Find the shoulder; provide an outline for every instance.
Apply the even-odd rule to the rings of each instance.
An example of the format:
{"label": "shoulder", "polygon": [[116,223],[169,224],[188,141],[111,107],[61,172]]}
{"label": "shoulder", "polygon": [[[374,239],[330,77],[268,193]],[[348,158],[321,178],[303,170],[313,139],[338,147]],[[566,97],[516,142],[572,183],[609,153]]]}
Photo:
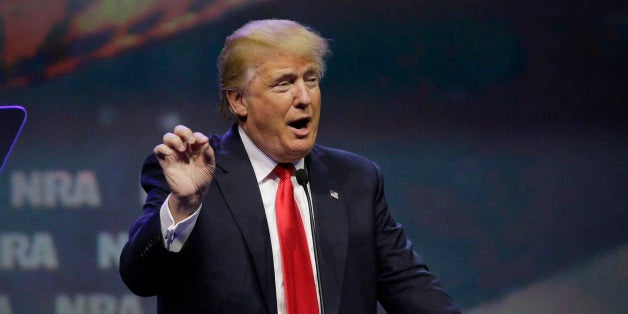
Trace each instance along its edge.
{"label": "shoulder", "polygon": [[314,154],[323,161],[332,161],[347,164],[355,165],[363,167],[365,166],[368,167],[375,165],[375,163],[369,159],[365,157],[352,152],[347,151],[339,149],[327,147],[320,145],[316,144],[312,150],[312,154]]}
{"label": "shoulder", "polygon": [[361,174],[365,174],[369,173],[372,175],[379,176],[381,171],[378,165],[373,161],[363,156],[350,152],[344,150],[326,147],[316,144],[311,153],[311,158],[319,162],[332,171],[353,175],[358,173]]}

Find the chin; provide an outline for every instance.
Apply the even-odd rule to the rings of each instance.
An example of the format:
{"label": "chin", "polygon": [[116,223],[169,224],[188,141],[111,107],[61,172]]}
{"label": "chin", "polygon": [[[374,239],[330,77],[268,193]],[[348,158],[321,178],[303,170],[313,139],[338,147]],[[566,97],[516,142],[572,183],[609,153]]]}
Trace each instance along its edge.
{"label": "chin", "polygon": [[294,149],[295,152],[298,152],[304,155],[304,156],[306,155],[312,150],[313,146],[314,143],[311,141],[306,142],[308,143],[301,143],[301,145],[297,145]]}
{"label": "chin", "polygon": [[284,162],[294,162],[299,160],[300,159],[305,157],[311,151],[312,147],[309,146],[307,147],[292,148],[289,154],[285,156],[287,160]]}

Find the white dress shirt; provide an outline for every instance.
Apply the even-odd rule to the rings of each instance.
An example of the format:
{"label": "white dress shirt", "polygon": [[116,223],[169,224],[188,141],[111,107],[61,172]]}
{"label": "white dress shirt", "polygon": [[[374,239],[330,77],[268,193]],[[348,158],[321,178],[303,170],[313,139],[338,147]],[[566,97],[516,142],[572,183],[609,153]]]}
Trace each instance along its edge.
{"label": "white dress shirt", "polygon": [[[269,230],[273,258],[278,314],[285,314],[285,296],[283,280],[282,262],[276,218],[275,203],[276,195],[280,179],[272,172],[277,163],[257,147],[246,134],[240,126],[238,130],[256,177],[262,198]],[[175,224],[168,205],[169,195],[160,209],[161,230],[165,245],[168,250],[174,252],[179,252],[192,230],[195,224],[202,205],[188,218]],[[292,176],[295,197],[306,234],[317,292],[318,292],[317,272],[313,248],[308,203],[304,188],[297,183],[296,178]],[[304,168],[304,160],[300,159],[295,165],[296,169]]]}

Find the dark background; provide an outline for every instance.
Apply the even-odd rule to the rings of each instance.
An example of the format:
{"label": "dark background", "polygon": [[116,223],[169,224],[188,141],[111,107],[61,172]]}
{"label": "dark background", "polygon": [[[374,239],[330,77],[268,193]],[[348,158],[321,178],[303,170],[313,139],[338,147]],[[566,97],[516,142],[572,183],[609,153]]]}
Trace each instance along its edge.
{"label": "dark background", "polygon": [[[392,211],[432,269],[466,311],[480,313],[588,313],[592,308],[601,313],[618,313],[628,305],[620,293],[628,287],[628,205],[628,95],[628,7],[621,1],[349,1],[182,1],[176,16],[201,12],[212,5],[218,8],[194,25],[182,26],[167,36],[152,35],[151,30],[169,21],[173,13],[166,9],[168,1],[94,1],[0,2],[1,52],[0,105],[20,104],[28,110],[28,121],[0,178],[0,313],[9,308],[15,313],[61,313],[66,295],[78,313],[118,313],[129,296],[114,267],[97,268],[98,240],[101,233],[117,235],[126,231],[141,209],[139,173],[143,159],[161,140],[162,134],[180,123],[206,133],[222,133],[231,125],[217,114],[218,88],[215,60],[227,35],[250,19],[291,18],[312,27],[331,40],[332,55],[322,84],[323,106],[318,143],[359,153],[377,162],[384,169],[387,195]],[[59,201],[50,206],[27,200],[16,206],[16,180],[23,176],[45,198],[46,190],[62,189],[64,173],[76,185],[84,172],[93,174],[100,201],[96,206]],[[32,240],[40,233],[51,235],[58,262],[56,269],[30,268],[12,260],[11,236],[17,234]],[[113,50],[109,55],[98,54],[122,33],[143,37],[139,44]],[[94,12],[105,21],[95,30],[76,22],[86,12]],[[12,59],[18,40],[40,36],[36,46]],[[50,185],[35,183],[47,174],[58,174]],[[142,300],[143,312],[152,313],[154,299]],[[116,308],[88,304],[108,299]],[[80,194],[82,188],[71,184],[69,190]]]}

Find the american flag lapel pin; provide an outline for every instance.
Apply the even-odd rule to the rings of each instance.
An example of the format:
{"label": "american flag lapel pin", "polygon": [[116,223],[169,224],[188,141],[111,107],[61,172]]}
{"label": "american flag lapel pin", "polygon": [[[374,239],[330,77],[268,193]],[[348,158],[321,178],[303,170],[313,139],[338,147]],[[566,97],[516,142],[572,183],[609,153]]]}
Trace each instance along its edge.
{"label": "american flag lapel pin", "polygon": [[328,191],[330,192],[330,197],[331,197],[337,200],[339,199],[339,195],[338,192],[337,192],[333,190]]}

